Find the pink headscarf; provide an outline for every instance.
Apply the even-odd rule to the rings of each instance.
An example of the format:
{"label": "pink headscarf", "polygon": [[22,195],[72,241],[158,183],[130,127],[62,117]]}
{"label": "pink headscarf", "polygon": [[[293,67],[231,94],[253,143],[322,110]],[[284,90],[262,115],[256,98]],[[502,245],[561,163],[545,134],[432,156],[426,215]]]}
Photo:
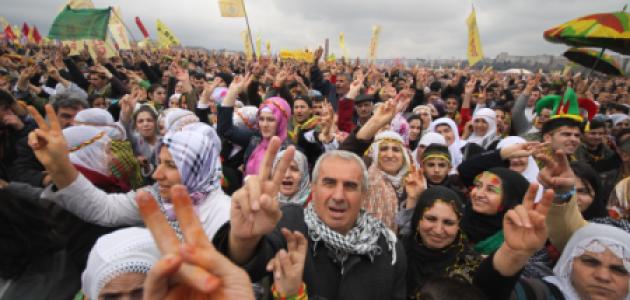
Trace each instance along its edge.
{"label": "pink headscarf", "polygon": [[[291,108],[287,102],[283,98],[277,97],[271,97],[264,101],[260,106],[258,113],[258,117],[262,111],[271,111],[277,123],[276,135],[280,138],[281,142],[284,142],[287,137],[287,131],[288,121],[291,117]],[[271,139],[263,137],[261,141],[254,150],[246,163],[245,175],[258,174],[259,167],[264,157],[267,148]]]}

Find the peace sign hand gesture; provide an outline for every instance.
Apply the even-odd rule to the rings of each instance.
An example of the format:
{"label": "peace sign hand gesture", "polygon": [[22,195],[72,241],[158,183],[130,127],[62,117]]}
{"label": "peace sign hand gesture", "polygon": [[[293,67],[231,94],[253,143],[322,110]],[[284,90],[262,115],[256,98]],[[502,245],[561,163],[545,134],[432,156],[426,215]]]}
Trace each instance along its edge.
{"label": "peace sign hand gesture", "polygon": [[282,216],[277,198],[282,179],[291,163],[295,150],[293,146],[289,147],[273,173],[273,161],[280,147],[280,141],[279,137],[272,137],[259,171],[259,175],[252,175],[247,178],[243,187],[234,193],[232,197],[230,241],[229,239],[230,257],[238,263],[242,263],[248,260],[254,248],[262,236],[271,233]]}
{"label": "peace sign hand gesture", "polygon": [[283,227],[281,231],[287,241],[287,250],[283,249],[279,250],[275,257],[268,262],[266,269],[274,274],[274,286],[279,293],[287,297],[296,296],[303,282],[303,276],[304,266],[307,250],[308,243],[303,234],[298,231],[292,232]]}
{"label": "peace sign hand gesture", "polygon": [[216,250],[208,238],[194,210],[185,186],[178,185],[171,188],[172,200],[177,218],[184,237],[184,244],[181,243],[153,198],[148,192],[138,192],[136,199],[141,215],[152,234],[160,250],[164,256],[151,268],[144,285],[144,299],[254,299],[249,278],[245,271],[237,266]]}

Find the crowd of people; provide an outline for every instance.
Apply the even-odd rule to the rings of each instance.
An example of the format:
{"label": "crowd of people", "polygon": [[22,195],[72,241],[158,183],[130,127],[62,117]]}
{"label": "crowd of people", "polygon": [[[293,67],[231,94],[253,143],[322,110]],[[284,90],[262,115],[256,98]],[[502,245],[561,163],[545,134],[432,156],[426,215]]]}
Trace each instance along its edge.
{"label": "crowd of people", "polygon": [[68,47],[1,44],[0,53],[0,299],[506,299],[630,299],[630,79],[553,73],[513,74],[466,68],[430,69],[396,63],[387,67],[347,60],[322,61],[323,49],[316,49],[313,61],[285,61],[265,56],[250,61],[240,54],[184,49],[133,49],[109,58],[98,52],[93,58],[87,50],[71,56]]}

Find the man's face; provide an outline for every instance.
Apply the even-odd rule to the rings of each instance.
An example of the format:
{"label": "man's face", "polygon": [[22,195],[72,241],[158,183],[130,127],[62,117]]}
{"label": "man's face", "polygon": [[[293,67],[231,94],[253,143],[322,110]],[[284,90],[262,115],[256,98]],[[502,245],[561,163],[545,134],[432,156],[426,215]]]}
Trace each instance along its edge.
{"label": "man's face", "polygon": [[333,230],[342,234],[346,234],[349,230],[353,228],[362,205],[362,199],[365,195],[362,184],[362,168],[356,161],[343,159],[338,157],[330,157],[321,162],[318,176],[312,184],[312,191],[314,210],[322,221]]}
{"label": "man's face", "polygon": [[555,150],[562,150],[568,155],[574,154],[578,147],[580,142],[581,134],[579,127],[561,126],[544,135],[544,140],[551,143],[551,147]]}
{"label": "man's face", "polygon": [[624,266],[624,261],[617,256],[609,249],[605,247],[605,251],[599,252],[586,251],[581,255],[574,258],[572,264],[572,271],[570,275],[572,284],[578,294],[580,299],[606,300],[621,300],[626,298],[629,292],[629,285],[630,279],[629,270]]}
{"label": "man's face", "polygon": [[598,96],[597,101],[601,104],[605,103],[610,102],[611,96],[612,95],[608,92],[601,92]]}
{"label": "man's face", "polygon": [[450,162],[440,158],[429,158],[423,161],[424,174],[428,180],[432,183],[437,184],[441,183],[447,177],[450,170]]}
{"label": "man's face", "polygon": [[74,119],[76,115],[81,109],[69,107],[62,107],[58,109],[57,113],[56,113],[59,120],[62,128],[66,128],[72,125],[74,121]]}
{"label": "man's face", "polygon": [[530,107],[534,106],[534,105],[536,102],[540,97],[540,91],[535,90],[530,93],[530,98],[529,96],[527,105]]}
{"label": "man's face", "polygon": [[205,81],[203,77],[197,77],[199,78],[192,77],[191,81],[191,85],[195,88],[201,90],[204,88],[204,83]]}
{"label": "man's face", "polygon": [[604,136],[606,135],[605,128],[601,127],[596,129],[592,129],[584,134],[583,138],[583,142],[588,146],[594,148],[599,146],[603,141]]}
{"label": "man's face", "polygon": [[369,118],[372,114],[373,108],[373,103],[370,101],[364,101],[357,104],[356,103],[356,108],[357,114],[361,119],[365,119]]}
{"label": "man's face", "polygon": [[101,88],[106,85],[107,82],[106,79],[102,78],[97,74],[90,74],[88,78],[90,78],[88,80],[91,85],[98,89]]}
{"label": "man's face", "polygon": [[311,116],[311,109],[305,101],[301,99],[299,99],[294,101],[293,110],[294,108],[294,114],[295,118],[298,123],[302,123],[309,119]]}
{"label": "man's face", "polygon": [[323,107],[323,102],[319,101],[313,101],[312,104],[312,114],[316,116],[321,116]]}
{"label": "man's face", "polygon": [[349,87],[350,83],[347,77],[343,75],[336,77],[336,84],[335,82],[336,89],[338,94],[344,94],[348,92]]}
{"label": "man's face", "polygon": [[543,124],[549,120],[551,115],[551,110],[547,108],[543,108],[545,109],[542,109],[540,114],[541,115],[537,116],[535,123],[535,128],[540,129],[542,128]]}

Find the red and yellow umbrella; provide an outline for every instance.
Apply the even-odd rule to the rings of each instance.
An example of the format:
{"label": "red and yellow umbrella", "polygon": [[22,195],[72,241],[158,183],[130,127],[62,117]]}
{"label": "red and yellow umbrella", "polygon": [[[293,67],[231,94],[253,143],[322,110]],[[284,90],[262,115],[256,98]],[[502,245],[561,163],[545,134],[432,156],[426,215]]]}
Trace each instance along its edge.
{"label": "red and yellow umbrella", "polygon": [[616,59],[609,55],[600,52],[602,51],[583,48],[569,48],[563,55],[569,60],[585,67],[607,74],[617,76],[623,76],[620,65]]}
{"label": "red and yellow umbrella", "polygon": [[630,55],[630,15],[624,11],[619,12],[594,14],[578,18],[544,31],[544,38],[548,41],[554,43],[562,43],[576,47],[592,47],[612,50],[621,54]]}

